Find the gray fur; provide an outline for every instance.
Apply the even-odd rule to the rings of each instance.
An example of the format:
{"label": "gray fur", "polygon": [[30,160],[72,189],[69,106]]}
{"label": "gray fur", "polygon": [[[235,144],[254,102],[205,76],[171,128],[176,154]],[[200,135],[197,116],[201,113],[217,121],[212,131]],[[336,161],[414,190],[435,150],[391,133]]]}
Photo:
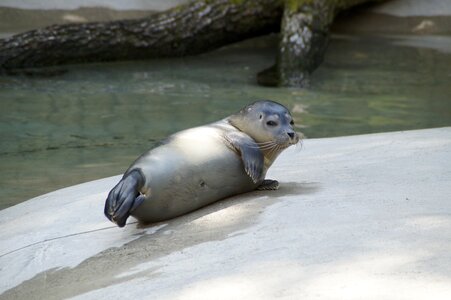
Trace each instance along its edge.
{"label": "gray fur", "polygon": [[[187,213],[226,197],[255,190],[263,183],[262,189],[274,189],[278,187],[277,181],[264,180],[267,170],[281,151],[299,140],[290,123],[292,119],[287,109],[278,103],[270,101],[257,101],[231,116],[215,123],[182,131],[171,136],[166,142],[144,154],[132,164],[116,187],[111,191],[105,206],[105,215],[121,227],[125,225],[125,221],[130,214],[145,223],[163,221]],[[117,205],[131,207],[127,214],[115,215],[115,211],[124,212],[122,208]],[[131,204],[127,202],[133,189],[136,200]],[[276,126],[267,122],[275,122]],[[136,174],[142,174],[141,178]]]}

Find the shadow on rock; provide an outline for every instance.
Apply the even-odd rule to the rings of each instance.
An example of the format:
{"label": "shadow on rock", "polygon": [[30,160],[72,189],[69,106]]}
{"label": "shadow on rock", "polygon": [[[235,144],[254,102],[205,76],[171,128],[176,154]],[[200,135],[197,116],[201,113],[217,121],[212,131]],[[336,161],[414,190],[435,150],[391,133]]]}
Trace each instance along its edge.
{"label": "shadow on rock", "polygon": [[[151,229],[155,226],[162,227],[150,234],[145,230],[140,233],[138,238],[122,246],[110,248],[84,261],[73,268],[52,269],[43,272],[2,294],[2,299],[33,298],[58,299],[71,297],[112,285],[143,277],[150,278],[159,276],[157,259],[192,246],[207,242],[224,240],[232,236],[234,232],[245,230],[259,222],[259,215],[265,211],[271,205],[280,201],[285,197],[304,195],[314,193],[319,190],[319,184],[313,183],[284,182],[280,184],[280,188],[275,191],[256,191],[222,200],[186,215],[164,222],[146,225],[130,224],[126,226],[136,226],[141,229]],[[108,235],[109,230],[100,233]],[[141,268],[136,268],[147,264],[152,264]]]}

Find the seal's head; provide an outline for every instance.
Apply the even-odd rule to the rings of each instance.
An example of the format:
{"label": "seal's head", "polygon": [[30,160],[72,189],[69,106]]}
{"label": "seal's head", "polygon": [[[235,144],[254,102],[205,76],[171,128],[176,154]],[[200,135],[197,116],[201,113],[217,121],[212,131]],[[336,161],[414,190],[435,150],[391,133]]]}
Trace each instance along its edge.
{"label": "seal's head", "polygon": [[260,147],[262,151],[269,150],[273,150],[273,152],[279,152],[291,145],[298,143],[299,137],[293,128],[294,124],[293,118],[287,108],[276,102],[268,100],[259,100],[245,107],[235,114],[227,118],[231,124],[254,139]]}

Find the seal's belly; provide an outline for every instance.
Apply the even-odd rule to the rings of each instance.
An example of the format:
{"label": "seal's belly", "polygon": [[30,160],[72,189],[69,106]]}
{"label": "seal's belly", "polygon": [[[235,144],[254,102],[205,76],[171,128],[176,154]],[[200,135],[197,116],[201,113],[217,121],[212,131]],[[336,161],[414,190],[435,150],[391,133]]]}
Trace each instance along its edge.
{"label": "seal's belly", "polygon": [[167,144],[154,149],[139,159],[132,167],[141,169],[146,178],[146,183],[141,192],[146,194],[147,198],[144,202],[132,215],[144,222],[155,222],[175,217],[194,210],[226,197],[250,191],[256,188],[257,184],[253,183],[249,176],[245,173],[241,158],[221,140],[217,132],[203,131],[197,129],[192,132],[184,132],[176,137]]}

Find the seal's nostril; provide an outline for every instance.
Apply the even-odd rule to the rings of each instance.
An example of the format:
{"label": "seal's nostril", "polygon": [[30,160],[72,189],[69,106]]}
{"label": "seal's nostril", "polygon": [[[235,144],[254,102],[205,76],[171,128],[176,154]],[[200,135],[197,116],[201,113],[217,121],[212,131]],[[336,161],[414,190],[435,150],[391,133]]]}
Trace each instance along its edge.
{"label": "seal's nostril", "polygon": [[293,139],[295,135],[295,133],[293,132],[287,132],[287,133],[291,139]]}

